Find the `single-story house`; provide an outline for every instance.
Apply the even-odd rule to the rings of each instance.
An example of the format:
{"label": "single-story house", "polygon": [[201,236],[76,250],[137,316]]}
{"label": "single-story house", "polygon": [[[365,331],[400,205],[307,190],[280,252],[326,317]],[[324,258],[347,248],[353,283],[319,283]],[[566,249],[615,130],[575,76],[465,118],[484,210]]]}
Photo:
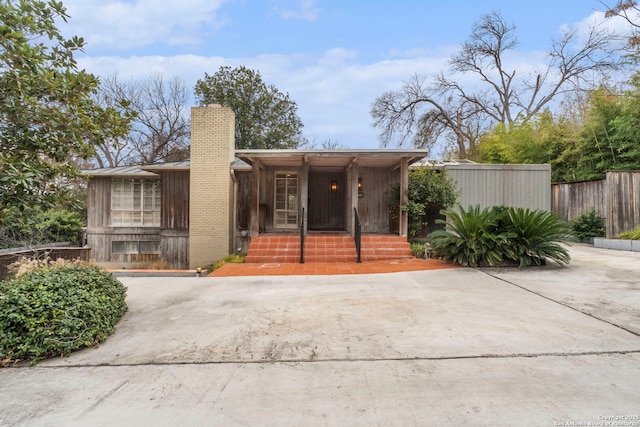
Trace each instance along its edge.
{"label": "single-story house", "polygon": [[[279,251],[254,256],[255,260],[291,261],[300,257],[300,236],[308,239],[302,248],[317,246],[312,237],[336,240],[336,236],[348,243],[347,247],[332,247],[332,252],[348,251],[345,260],[356,260],[355,237],[360,233],[364,259],[379,259],[384,254],[371,252],[371,244],[364,245],[362,241],[380,239],[381,234],[403,243],[401,252],[390,252],[389,257],[409,254],[406,213],[402,212],[396,229],[390,229],[387,197],[389,186],[399,183],[406,189],[409,166],[425,157],[426,150],[236,150],[234,146],[235,118],[231,109],[217,105],[192,108],[190,161],[141,166],[108,168],[85,171],[89,178],[88,195],[87,245],[91,248],[91,258],[96,262],[114,267],[133,267],[162,262],[173,268],[201,268],[232,253],[252,253],[250,246],[259,248],[258,237],[272,237],[271,243],[281,241]],[[382,251],[396,244],[389,240],[379,246]]]}
{"label": "single-story house", "polygon": [[[105,266],[131,268],[163,263],[164,267],[193,269],[206,266],[230,254],[247,254],[247,262],[353,261],[405,257],[411,254],[407,237],[407,214],[402,211],[397,213],[398,223],[389,221],[389,188],[400,183],[400,205],[405,202],[409,167],[422,161],[429,153],[425,150],[384,149],[340,150],[235,150],[235,117],[231,109],[217,105],[204,107],[193,107],[191,113],[191,160],[152,165],[109,168],[85,171],[89,178],[87,208],[87,244],[91,250],[90,259]],[[530,186],[515,188],[530,207],[549,209],[550,167],[543,165]],[[479,192],[478,185],[487,182],[473,176],[460,190],[466,197]],[[485,167],[475,164],[457,163],[437,166],[452,171],[469,167],[470,175]],[[506,185],[514,185],[514,176],[508,176]],[[492,180],[494,187],[501,178],[497,174]],[[456,182],[464,181],[460,172]],[[532,197],[541,192],[540,201]],[[537,191],[544,186],[547,192]],[[523,180],[534,175],[525,174]]]}

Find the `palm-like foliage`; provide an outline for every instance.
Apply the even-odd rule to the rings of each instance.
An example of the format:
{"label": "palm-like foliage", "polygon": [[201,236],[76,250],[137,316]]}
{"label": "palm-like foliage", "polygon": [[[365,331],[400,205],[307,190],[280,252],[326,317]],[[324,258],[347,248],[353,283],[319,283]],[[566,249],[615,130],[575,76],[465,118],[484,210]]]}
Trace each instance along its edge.
{"label": "palm-like foliage", "polygon": [[465,266],[475,267],[488,265],[493,266],[503,261],[504,249],[510,236],[507,232],[496,231],[501,217],[488,208],[482,209],[477,205],[466,210],[459,206],[459,212],[454,210],[444,210],[440,213],[446,216],[446,220],[437,220],[440,224],[445,224],[446,229],[433,232],[430,236],[430,244],[435,255],[449,261]]}
{"label": "palm-like foliage", "polygon": [[495,266],[504,261],[517,263],[520,268],[532,265],[544,265],[548,258],[560,264],[569,262],[569,252],[560,243],[573,240],[570,225],[561,220],[554,214],[548,211],[498,207],[482,209],[477,205],[466,210],[460,206],[457,210],[445,210],[441,212],[447,219],[438,221],[446,226],[446,230],[438,230],[430,235],[430,244],[436,256],[461,265],[473,267],[482,266]]}
{"label": "palm-like foliage", "polygon": [[552,260],[560,264],[566,264],[570,261],[569,251],[559,243],[573,241],[573,236],[570,225],[560,219],[553,213],[547,211],[518,208],[507,208],[504,220],[506,229],[512,236],[510,240],[512,253],[508,257],[518,263],[520,268],[532,265],[544,265],[547,259]]}

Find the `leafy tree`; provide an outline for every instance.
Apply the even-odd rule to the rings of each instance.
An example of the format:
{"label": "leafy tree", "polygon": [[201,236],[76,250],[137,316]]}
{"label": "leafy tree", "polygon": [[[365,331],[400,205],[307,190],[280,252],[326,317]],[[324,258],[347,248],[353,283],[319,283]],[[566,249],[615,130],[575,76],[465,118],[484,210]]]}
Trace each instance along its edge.
{"label": "leafy tree", "polygon": [[[481,136],[480,141],[477,147],[476,159],[484,163],[528,163],[532,164],[537,163],[532,157],[538,157],[536,152],[530,148],[537,146],[536,130],[531,123],[526,123],[515,127],[509,131],[504,124],[499,124],[491,131]],[[526,152],[521,151],[524,148]]]}
{"label": "leafy tree", "polygon": [[[440,171],[427,167],[414,167],[409,170],[408,187],[407,192],[408,200],[406,204],[402,206],[403,210],[408,212],[408,233],[410,237],[421,235],[425,226],[433,226],[440,210],[448,208],[454,205],[458,196],[455,186],[444,171]],[[389,208],[393,216],[397,212],[400,196],[400,187],[397,183],[391,188]]]}
{"label": "leafy tree", "polygon": [[259,72],[247,68],[243,66],[233,69],[227,66],[223,66],[213,75],[205,74],[205,78],[197,82],[195,88],[195,94],[200,105],[204,105],[216,103],[230,108],[235,112],[236,120],[236,149],[272,149],[295,148],[299,145],[301,138],[301,129],[303,125],[297,114],[297,106],[295,102],[289,99],[289,95],[281,93],[275,86],[264,83]]}
{"label": "leafy tree", "polygon": [[580,147],[581,155],[578,165],[578,179],[592,179],[603,178],[608,170],[635,170],[640,169],[640,105],[638,101],[640,97],[640,86],[636,86],[633,90],[617,93],[604,88],[594,91],[591,95],[588,114],[580,136]]}
{"label": "leafy tree", "polygon": [[61,209],[43,210],[37,207],[33,208],[27,208],[26,213],[26,218],[24,222],[18,222],[11,226],[4,227],[0,227],[0,248],[19,247],[30,247],[48,243],[61,242],[75,242],[79,239],[81,230],[84,226],[84,219],[78,211],[72,211]]}
{"label": "leafy tree", "polygon": [[533,117],[530,121],[514,126],[509,132],[502,123],[490,131],[481,136],[474,159],[480,162],[489,163],[541,164],[550,163],[552,167],[552,182],[559,182],[575,180],[577,175],[577,169],[581,154],[578,137],[581,128],[578,118],[561,115],[556,118],[548,109]]}
{"label": "leafy tree", "polygon": [[[584,36],[567,30],[559,40],[554,41],[549,51],[547,64],[537,72],[524,74],[516,68],[509,68],[508,53],[517,47],[514,25],[508,24],[500,14],[492,13],[482,17],[473,27],[470,37],[462,46],[461,50],[450,59],[450,69],[432,78],[418,75],[403,85],[401,90],[384,93],[374,101],[371,111],[375,126],[379,128],[383,145],[389,144],[396,136],[401,145],[410,138],[416,147],[433,148],[439,141],[453,144],[459,158],[473,157],[479,136],[486,130],[502,124],[508,132],[516,125],[525,123],[548,106],[552,100],[580,85],[582,79],[593,73],[604,72],[616,67],[617,61],[611,43],[613,35],[605,29],[593,26]],[[477,84],[465,87],[462,81],[474,78]]]}
{"label": "leafy tree", "polygon": [[56,20],[67,21],[66,10],[61,2],[28,0],[16,1],[9,0],[0,3],[0,124],[0,227],[10,221],[16,221],[15,212],[23,212],[29,206],[49,207],[58,204],[67,197],[72,198],[68,182],[78,175],[79,171],[73,162],[74,158],[88,158],[94,153],[94,145],[127,132],[128,122],[115,109],[98,107],[91,98],[98,85],[97,77],[77,69],[74,53],[83,49],[84,41],[80,37],[64,38],[56,26]]}
{"label": "leafy tree", "polygon": [[143,80],[133,80],[123,81],[116,75],[109,76],[102,81],[96,99],[99,104],[118,109],[124,99],[129,103],[127,111],[132,110],[132,125],[128,134],[116,141],[105,141],[97,146],[96,161],[100,167],[113,167],[132,164],[150,164],[159,162],[184,160],[189,158],[189,144],[190,122],[186,113],[189,100],[189,92],[183,81],[176,77],[167,80],[161,73],[153,73]]}

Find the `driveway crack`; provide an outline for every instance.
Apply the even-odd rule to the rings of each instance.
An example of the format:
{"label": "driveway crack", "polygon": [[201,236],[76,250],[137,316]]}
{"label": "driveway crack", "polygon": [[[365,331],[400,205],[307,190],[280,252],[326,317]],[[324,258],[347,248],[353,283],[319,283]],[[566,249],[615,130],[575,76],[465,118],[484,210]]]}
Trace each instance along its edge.
{"label": "driveway crack", "polygon": [[370,362],[393,362],[416,361],[437,361],[483,359],[505,359],[549,357],[577,357],[640,354],[640,348],[631,350],[588,351],[576,352],[552,352],[530,353],[484,354],[476,354],[453,356],[419,356],[368,358],[299,358],[264,360],[241,360],[237,359],[231,360],[188,361],[123,363],[121,364],[113,363],[62,365],[51,365],[32,367],[25,365],[10,366],[4,369],[18,369],[22,368],[35,369],[62,369],[108,367],[130,367],[161,366],[236,365],[261,365],[319,363],[347,363]]}
{"label": "driveway crack", "polygon": [[574,311],[590,317],[595,320],[603,322],[620,329],[632,334],[637,337],[640,337],[640,333],[624,326],[606,319],[601,318],[593,314],[570,305],[561,301],[556,300],[541,293],[532,290],[523,286],[500,277],[488,271],[478,269],[476,270],[498,280],[521,289],[525,291]]}

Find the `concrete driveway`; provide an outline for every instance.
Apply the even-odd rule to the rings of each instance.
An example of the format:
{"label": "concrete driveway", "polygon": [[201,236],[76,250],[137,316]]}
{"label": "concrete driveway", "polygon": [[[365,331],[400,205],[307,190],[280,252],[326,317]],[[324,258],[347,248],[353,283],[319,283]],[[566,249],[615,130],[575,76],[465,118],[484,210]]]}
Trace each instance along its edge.
{"label": "concrete driveway", "polygon": [[35,367],[0,369],[0,425],[53,426],[284,426],[319,425],[356,426],[491,425],[615,425],[640,426],[640,253],[610,251],[578,245],[571,247],[572,261],[568,267],[549,266],[521,271],[514,269],[454,269],[373,275],[206,278],[120,278],[128,287],[129,310],[113,336],[98,348],[76,352],[69,357],[41,362]]}

